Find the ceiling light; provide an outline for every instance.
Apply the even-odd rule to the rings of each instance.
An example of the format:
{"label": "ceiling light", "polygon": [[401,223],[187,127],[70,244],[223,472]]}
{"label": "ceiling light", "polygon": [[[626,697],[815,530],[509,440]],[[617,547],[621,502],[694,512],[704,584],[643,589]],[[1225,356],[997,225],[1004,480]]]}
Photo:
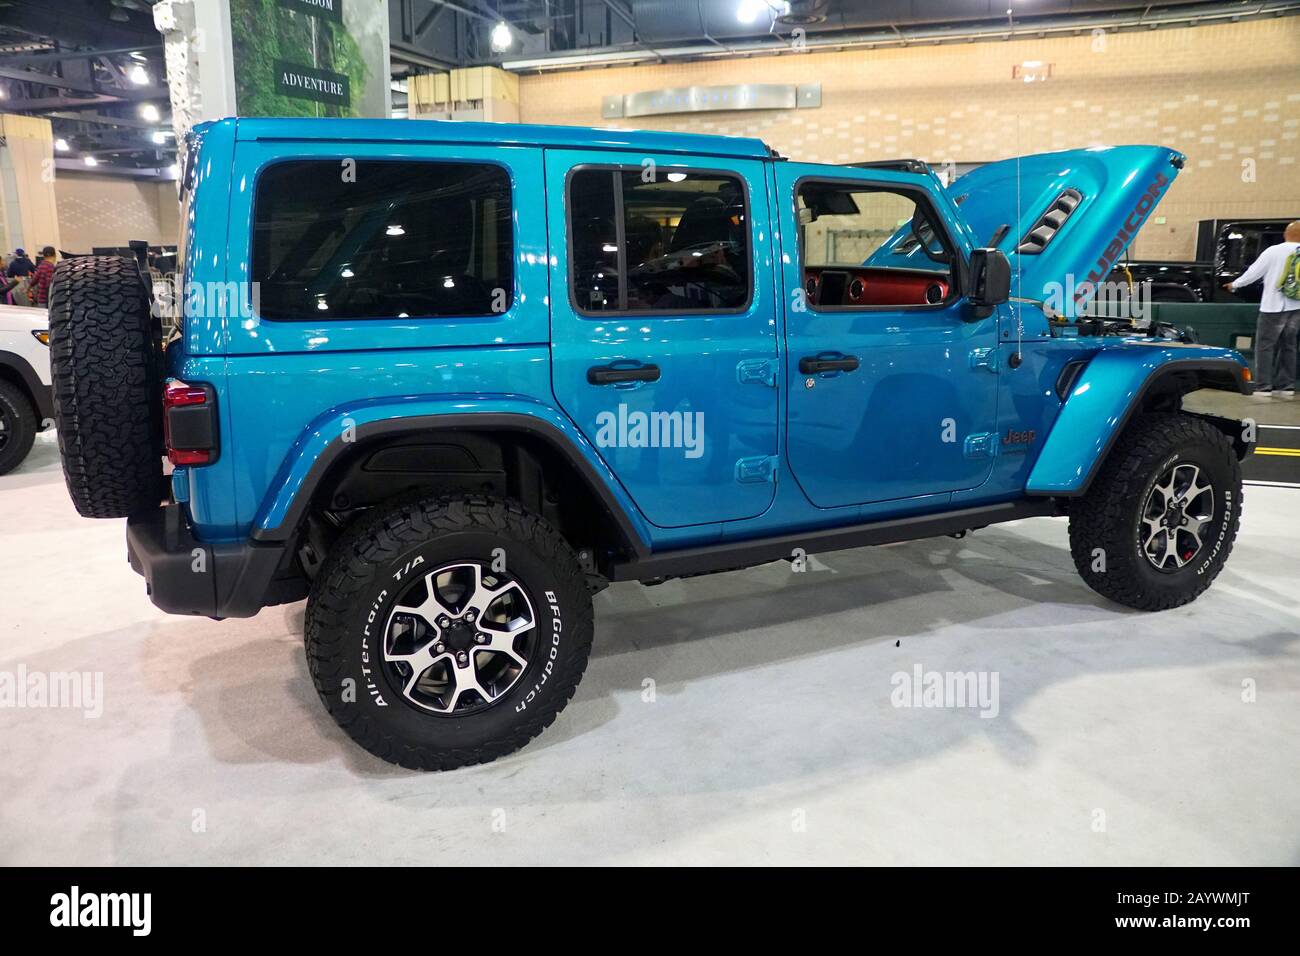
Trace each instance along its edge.
{"label": "ceiling light", "polygon": [[394,237],[405,235],[405,229],[399,224],[388,225],[386,231],[386,235]]}
{"label": "ceiling light", "polygon": [[92,155],[84,155],[83,160],[84,164],[89,167],[93,167],[98,164],[97,159]]}
{"label": "ceiling light", "polygon": [[755,22],[763,14],[769,11],[770,7],[766,0],[740,0],[737,6],[737,18],[741,23],[750,24]]}
{"label": "ceiling light", "polygon": [[496,52],[503,52],[509,49],[513,42],[513,34],[509,27],[504,21],[500,21],[491,29],[490,40],[491,49]]}
{"label": "ceiling light", "polygon": [[687,173],[673,172],[675,173],[668,173],[666,179],[671,182],[681,182],[687,179]]}
{"label": "ceiling light", "polygon": [[138,64],[131,67],[127,74],[129,79],[133,84],[143,86],[149,84],[150,80],[148,73],[143,66]]}
{"label": "ceiling light", "polygon": [[345,266],[340,273],[341,278],[350,278],[354,277],[354,271],[349,267]]}
{"label": "ceiling light", "polygon": [[145,103],[140,108],[140,115],[146,122],[155,123],[160,120],[161,115],[157,107],[151,103]]}
{"label": "ceiling light", "polygon": [[161,144],[165,143],[166,139],[165,133],[161,131],[155,131],[152,135],[152,141],[156,144]]}
{"label": "ceiling light", "polygon": [[69,151],[70,147],[66,139],[62,138],[57,138],[54,143],[54,149],[61,152]]}

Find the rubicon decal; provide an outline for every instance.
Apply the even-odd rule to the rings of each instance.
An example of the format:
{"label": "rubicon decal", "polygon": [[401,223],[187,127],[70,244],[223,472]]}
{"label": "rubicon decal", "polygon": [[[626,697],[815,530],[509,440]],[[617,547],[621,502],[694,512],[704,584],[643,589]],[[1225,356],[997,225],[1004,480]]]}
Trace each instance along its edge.
{"label": "rubicon decal", "polygon": [[1162,173],[1157,173],[1155,180],[1148,186],[1118,231],[1105,248],[1095,267],[1089,271],[1086,281],[1077,287],[1074,298],[1077,303],[1088,297],[1098,285],[1105,280],[1135,236],[1145,219],[1154,208],[1163,192],[1170,185],[1170,180]]}

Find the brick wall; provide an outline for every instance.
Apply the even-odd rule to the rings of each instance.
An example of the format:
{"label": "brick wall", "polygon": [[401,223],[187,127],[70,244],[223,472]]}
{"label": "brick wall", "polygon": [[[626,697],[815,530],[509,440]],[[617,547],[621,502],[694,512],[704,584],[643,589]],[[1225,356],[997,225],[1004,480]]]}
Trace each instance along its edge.
{"label": "brick wall", "polygon": [[[1208,217],[1300,217],[1300,17],[1113,34],[823,53],[809,53],[521,76],[520,119],[525,122],[646,128],[758,136],[790,158],[831,163],[914,156],[934,163],[987,161],[1027,153],[1100,144],[1160,143],[1188,154],[1187,166],[1132,248],[1133,256],[1166,259],[1192,258],[1195,248],[1195,222]],[[818,109],[691,114],[610,121],[600,119],[601,96],[670,87],[741,82],[822,83],[822,107]],[[1029,60],[1052,64],[1051,79],[1030,83],[1012,79],[1012,68]]]}

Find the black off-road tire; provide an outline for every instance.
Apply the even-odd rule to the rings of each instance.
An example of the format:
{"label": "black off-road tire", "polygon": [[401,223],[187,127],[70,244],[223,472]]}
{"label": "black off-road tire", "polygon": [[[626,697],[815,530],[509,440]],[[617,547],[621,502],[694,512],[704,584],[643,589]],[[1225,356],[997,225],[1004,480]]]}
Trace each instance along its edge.
{"label": "black off-road tire", "polygon": [[0,380],[0,423],[4,424],[0,435],[0,476],[10,472],[26,458],[32,448],[38,427],[37,412],[26,394],[10,381]]}
{"label": "black off-road tire", "polygon": [[88,257],[68,259],[57,265],[50,290],[49,319],[55,421],[66,484],[77,511],[87,518],[120,518],[157,505],[163,493],[161,414],[161,361],[149,295],[135,261],[122,257]]}
{"label": "black off-road tire", "polygon": [[[342,729],[371,754],[411,770],[445,770],[489,761],[518,750],[552,723],[573,695],[586,666],[593,635],[593,611],[585,575],[567,541],[544,520],[509,500],[474,495],[428,498],[392,506],[362,518],[335,543],[314,581],[306,611],[305,640],[308,665],[321,700]],[[430,714],[403,696],[384,668],[379,654],[392,608],[399,599],[403,582],[456,561],[489,562],[503,553],[510,573],[526,591],[534,608],[539,647],[515,684],[488,708],[468,715]]]}
{"label": "black off-road tire", "polygon": [[[1086,495],[1070,503],[1069,534],[1072,558],[1083,580],[1097,592],[1118,603],[1140,610],[1165,610],[1191,602],[1210,586],[1229,556],[1239,527],[1242,507],[1241,468],[1232,443],[1216,426],[1186,413],[1149,413],[1136,418],[1125,430],[1112,449]],[[1140,537],[1141,513],[1156,482],[1170,468],[1183,463],[1197,464],[1213,485],[1214,512],[1202,536],[1202,548],[1189,563],[1175,570],[1160,571],[1145,555]]]}

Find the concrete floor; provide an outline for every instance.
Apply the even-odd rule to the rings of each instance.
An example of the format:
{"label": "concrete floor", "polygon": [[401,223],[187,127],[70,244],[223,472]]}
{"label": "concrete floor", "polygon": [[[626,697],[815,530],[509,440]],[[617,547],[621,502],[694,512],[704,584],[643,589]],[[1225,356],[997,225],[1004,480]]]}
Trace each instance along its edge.
{"label": "concrete floor", "polygon": [[[1040,519],[951,539],[829,555],[800,575],[781,565],[650,588],[621,585],[598,597],[596,650],[578,695],[553,727],[522,753],[493,764],[442,775],[411,774],[369,757],[336,729],[316,699],[301,654],[302,605],[268,610],[253,620],[217,622],[166,617],[153,609],[124,560],[122,523],[79,520],[64,493],[55,447],[42,440],[25,467],[0,480],[0,672],[103,671],[105,709],[97,720],[71,710],[0,709],[0,862],[13,864],[286,863],[469,863],[1298,864],[1300,855],[1300,490],[1248,487],[1243,534],[1218,584],[1190,608],[1147,616],[1107,604],[1078,581],[1066,550],[1064,521]],[[986,719],[973,709],[894,708],[892,674],[924,670],[998,672],[998,714]],[[1243,702],[1244,681],[1254,681],[1256,700]]]}
{"label": "concrete floor", "polygon": [[1223,390],[1203,389],[1191,393],[1185,398],[1184,406],[1190,410],[1208,413],[1241,420],[1250,419],[1261,425],[1287,426],[1292,427],[1300,426],[1300,400],[1294,398],[1270,397],[1266,399],[1254,398]]}

